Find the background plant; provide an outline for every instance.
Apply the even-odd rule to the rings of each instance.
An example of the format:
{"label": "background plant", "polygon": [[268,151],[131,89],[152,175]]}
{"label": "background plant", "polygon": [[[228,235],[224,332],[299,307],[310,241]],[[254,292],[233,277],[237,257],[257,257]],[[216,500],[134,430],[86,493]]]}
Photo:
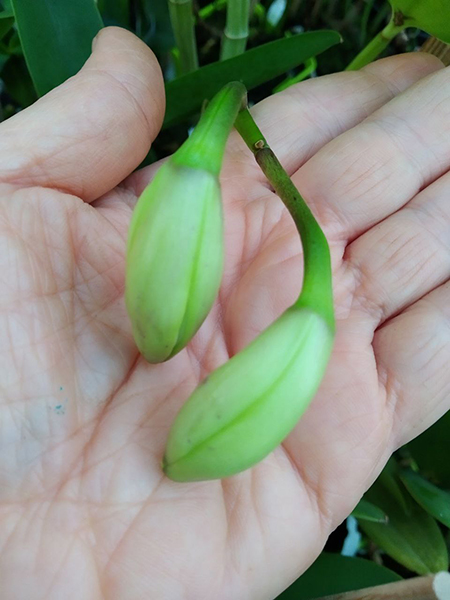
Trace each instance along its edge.
{"label": "background plant", "polygon": [[[250,91],[250,101],[255,102],[278,90],[306,78],[343,70],[349,65],[356,69],[379,55],[415,50],[432,34],[450,41],[450,4],[445,0],[308,0],[215,1],[144,0],[42,0],[0,0],[0,118],[5,119],[34,102],[36,98],[76,73],[89,54],[92,38],[103,25],[118,25],[134,31],[157,55],[165,76],[168,106],[164,128],[146,162],[152,161],[172,153],[187,138],[189,130],[196,121],[205,98],[210,98],[230,79],[242,79]],[[281,598],[313,598],[448,568],[450,484],[450,412],[438,423],[397,453],[347,521],[329,539],[326,550],[316,562]]]}

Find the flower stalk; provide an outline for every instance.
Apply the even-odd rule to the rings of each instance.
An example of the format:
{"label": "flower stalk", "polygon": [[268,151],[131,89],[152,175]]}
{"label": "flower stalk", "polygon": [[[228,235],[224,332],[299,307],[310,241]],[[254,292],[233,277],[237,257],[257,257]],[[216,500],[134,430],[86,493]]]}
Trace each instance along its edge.
{"label": "flower stalk", "polygon": [[257,162],[278,195],[288,209],[294,221],[301,238],[304,254],[304,274],[302,291],[294,307],[311,307],[326,320],[330,327],[334,331],[334,316],[331,277],[331,263],[329,249],[327,240],[311,211],[273,152],[247,109],[239,113],[235,123],[236,128],[254,155]]}

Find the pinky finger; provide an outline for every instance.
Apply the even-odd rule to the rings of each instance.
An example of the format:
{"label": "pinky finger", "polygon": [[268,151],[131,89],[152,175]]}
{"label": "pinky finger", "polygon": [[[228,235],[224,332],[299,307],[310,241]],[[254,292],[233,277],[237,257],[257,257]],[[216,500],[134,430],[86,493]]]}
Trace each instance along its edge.
{"label": "pinky finger", "polygon": [[393,427],[392,438],[395,448],[402,446],[428,428],[450,408],[450,280],[425,296],[398,316],[384,324],[375,334],[373,345],[379,368],[380,379],[387,392],[388,407],[393,413]]}

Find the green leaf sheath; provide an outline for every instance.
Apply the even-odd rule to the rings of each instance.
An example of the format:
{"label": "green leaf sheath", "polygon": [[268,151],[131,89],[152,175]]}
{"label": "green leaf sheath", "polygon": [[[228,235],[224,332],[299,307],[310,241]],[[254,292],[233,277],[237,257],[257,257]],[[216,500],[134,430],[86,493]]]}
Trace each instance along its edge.
{"label": "green leaf sheath", "polygon": [[78,72],[89,56],[91,52],[92,41],[103,25],[100,15],[94,0],[39,0],[12,0],[13,7],[21,42],[27,65],[37,93],[40,97]]}
{"label": "green leaf sheath", "polygon": [[274,41],[250,50],[239,56],[227,60],[202,67],[193,72],[178,78],[166,84],[166,111],[164,123],[164,127],[169,127],[180,122],[199,111],[205,99],[211,99],[227,82],[239,80],[250,90],[272,79],[301,64],[307,59],[324,51],[341,41],[340,35],[333,31],[318,31],[298,35]]}
{"label": "green leaf sheath", "polygon": [[194,24],[193,4],[191,0],[169,0],[170,17],[176,42],[180,55],[180,63],[182,74],[188,73],[194,71],[198,68],[198,60]]}
{"label": "green leaf sheath", "polygon": [[235,124],[236,128],[255,156],[256,160],[277,194],[287,207],[295,223],[301,238],[304,254],[304,273],[302,291],[294,306],[311,308],[323,317],[334,332],[334,317],[331,264],[329,248],[326,238],[315,218],[290,178],[267,143],[248,110],[243,110],[239,114]]}

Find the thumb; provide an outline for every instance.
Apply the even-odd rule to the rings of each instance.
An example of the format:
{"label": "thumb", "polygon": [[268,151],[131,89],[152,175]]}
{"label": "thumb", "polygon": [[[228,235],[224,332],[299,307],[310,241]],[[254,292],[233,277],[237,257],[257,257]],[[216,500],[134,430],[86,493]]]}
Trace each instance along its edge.
{"label": "thumb", "polygon": [[0,181],[15,184],[22,187],[41,186],[58,189],[81,197],[90,202],[107,192],[119,183],[137,167],[146,155],[161,126],[165,104],[163,79],[159,65],[151,50],[133,34],[120,28],[112,27],[102,30],[94,41],[93,53],[79,73],[23,111],[0,125]]}

